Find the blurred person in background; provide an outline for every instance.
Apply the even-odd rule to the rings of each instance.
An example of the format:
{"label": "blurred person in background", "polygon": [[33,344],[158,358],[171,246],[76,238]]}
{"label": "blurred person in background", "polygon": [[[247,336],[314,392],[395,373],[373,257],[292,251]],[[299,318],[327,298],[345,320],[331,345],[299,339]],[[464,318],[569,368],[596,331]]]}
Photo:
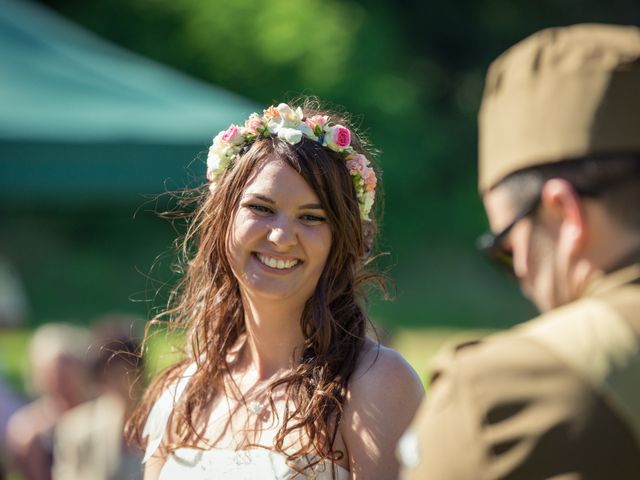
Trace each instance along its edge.
{"label": "blurred person in background", "polygon": [[[27,298],[17,275],[7,262],[0,258],[0,335],[23,324],[27,314]],[[3,464],[6,460],[6,431],[9,418],[21,407],[24,402],[5,382],[4,375],[5,366],[2,362],[7,360],[1,355],[5,352],[0,352],[0,480],[4,478],[4,471]]]}
{"label": "blurred person in background", "polygon": [[138,341],[133,333],[138,319],[124,315],[113,314],[99,319],[94,324],[89,354],[90,367],[97,386],[98,396],[64,413],[55,428],[53,480],[142,480],[143,474],[141,450],[128,447],[124,440],[124,421],[139,400],[142,363],[140,358]]}
{"label": "blurred person in background", "polygon": [[444,354],[434,372],[430,394],[399,449],[406,465],[403,479],[459,480],[474,479],[640,479],[640,32],[639,28],[593,24],[543,30],[519,43],[496,60],[489,69],[479,120],[480,142],[480,188],[492,231],[480,241],[482,248],[516,276],[524,292],[543,313],[533,321],[478,342],[463,344]]}
{"label": "blurred person in background", "polygon": [[370,163],[371,155],[346,119],[322,109],[315,102],[307,101],[297,108],[282,104],[250,116],[243,126],[232,125],[215,137],[208,159],[208,185],[204,185],[185,241],[186,275],[170,309],[162,315],[188,331],[187,357],[155,379],[131,424],[132,433],[146,445],[146,479],[275,478],[395,478],[398,468],[394,447],[423,396],[421,380],[399,354],[368,338],[363,285],[382,278],[367,270],[375,233],[374,199],[377,177]]}
{"label": "blurred person in background", "polygon": [[29,347],[29,355],[31,387],[37,396],[36,400],[20,409],[10,418],[7,428],[7,445],[9,457],[17,471],[21,473],[25,480],[46,480],[51,478],[53,429],[63,413],[85,401],[92,395],[86,362],[88,343],[88,336],[86,330],[66,324],[50,323],[37,328],[31,340]]}
{"label": "blurred person in background", "polygon": [[[0,479],[3,479],[4,468],[4,464],[7,460],[6,447],[6,433],[8,421],[15,412],[21,407],[23,403],[19,397],[13,392],[0,375]],[[0,369],[0,374],[2,373]]]}

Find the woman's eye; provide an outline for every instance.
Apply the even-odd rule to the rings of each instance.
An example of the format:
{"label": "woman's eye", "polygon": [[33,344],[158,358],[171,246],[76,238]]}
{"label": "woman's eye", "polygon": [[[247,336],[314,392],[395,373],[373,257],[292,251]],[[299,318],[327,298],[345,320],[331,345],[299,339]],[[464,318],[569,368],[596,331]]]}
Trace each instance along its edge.
{"label": "woman's eye", "polygon": [[247,205],[247,207],[253,212],[259,215],[267,215],[273,213],[273,212],[270,208],[263,205],[251,204]]}
{"label": "woman's eye", "polygon": [[301,220],[305,223],[310,224],[318,224],[326,222],[326,218],[321,216],[308,214],[306,214],[301,216]]}

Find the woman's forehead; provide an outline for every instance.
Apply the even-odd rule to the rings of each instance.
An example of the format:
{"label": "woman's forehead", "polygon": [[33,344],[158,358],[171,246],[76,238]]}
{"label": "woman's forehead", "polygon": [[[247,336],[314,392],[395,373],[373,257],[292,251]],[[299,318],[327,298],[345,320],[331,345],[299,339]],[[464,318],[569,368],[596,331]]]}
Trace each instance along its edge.
{"label": "woman's forehead", "polygon": [[249,181],[244,189],[243,196],[252,195],[264,195],[280,197],[288,197],[302,199],[306,202],[311,202],[318,203],[319,199],[311,187],[301,175],[291,166],[286,162],[280,159],[270,159],[258,167],[255,173]]}

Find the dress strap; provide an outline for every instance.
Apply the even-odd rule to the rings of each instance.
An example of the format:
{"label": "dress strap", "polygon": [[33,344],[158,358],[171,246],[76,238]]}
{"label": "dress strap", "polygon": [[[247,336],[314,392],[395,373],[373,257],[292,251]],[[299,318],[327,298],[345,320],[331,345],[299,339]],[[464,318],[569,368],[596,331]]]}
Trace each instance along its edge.
{"label": "dress strap", "polygon": [[187,367],[181,376],[160,395],[154,404],[150,412],[141,437],[147,438],[147,444],[144,457],[142,463],[144,463],[153,455],[160,445],[167,427],[168,422],[174,407],[178,402],[188,383],[197,370],[197,364],[194,362]]}

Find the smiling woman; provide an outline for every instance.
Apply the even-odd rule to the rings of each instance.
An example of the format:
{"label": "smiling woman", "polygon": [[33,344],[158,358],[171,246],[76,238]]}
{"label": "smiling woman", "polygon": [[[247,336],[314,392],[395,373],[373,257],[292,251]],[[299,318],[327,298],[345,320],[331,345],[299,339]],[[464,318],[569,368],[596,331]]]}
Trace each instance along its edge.
{"label": "smiling woman", "polygon": [[382,283],[382,277],[366,270],[376,231],[373,208],[377,179],[362,141],[342,117],[320,110],[316,102],[307,101],[300,109],[283,104],[252,115],[243,126],[232,125],[215,137],[208,157],[208,188],[204,188],[183,244],[185,275],[168,309],[153,321],[169,320],[170,325],[188,330],[188,346],[184,360],[161,374],[149,387],[144,401],[128,423],[129,435],[146,447],[146,479],[190,478],[259,478],[395,478],[398,467],[394,454],[397,441],[410,421],[423,394],[420,380],[397,353],[366,337],[368,321],[362,288],[368,282]]}
{"label": "smiling woman", "polygon": [[312,295],[328,257],[332,241],[331,229],[327,222],[326,214],[314,192],[300,175],[287,163],[273,157],[260,167],[246,187],[232,225],[228,246],[230,265],[244,295],[256,301],[260,298],[268,300],[285,300],[297,303],[301,308]]}

